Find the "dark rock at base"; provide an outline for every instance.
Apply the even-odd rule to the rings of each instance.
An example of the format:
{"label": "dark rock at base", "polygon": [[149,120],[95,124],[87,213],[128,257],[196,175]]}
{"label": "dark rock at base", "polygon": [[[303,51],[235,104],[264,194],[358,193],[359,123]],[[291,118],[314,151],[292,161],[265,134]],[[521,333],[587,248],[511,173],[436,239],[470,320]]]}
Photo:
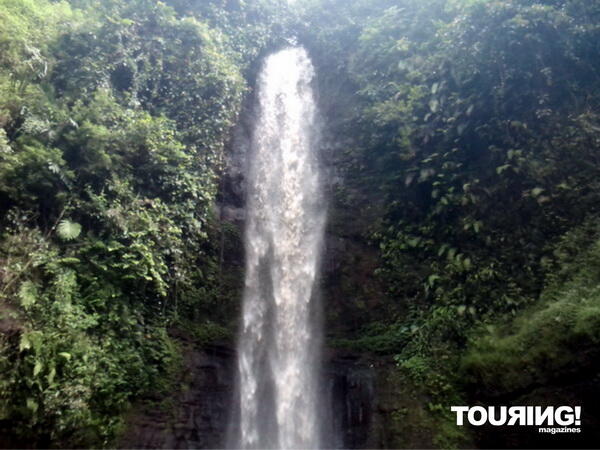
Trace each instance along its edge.
{"label": "dark rock at base", "polygon": [[211,346],[202,350],[188,348],[184,357],[184,368],[181,375],[180,388],[172,397],[153,404],[147,401],[137,406],[130,415],[126,431],[120,440],[118,448],[218,448],[223,446],[233,389],[234,359],[232,351],[225,347]]}
{"label": "dark rock at base", "polygon": [[[432,434],[426,430],[435,426],[429,419],[425,410],[426,400],[402,375],[393,360],[328,350],[323,372],[322,394],[324,415],[324,448],[432,448]],[[201,350],[190,346],[186,352],[179,391],[170,398],[144,402],[136,407],[129,417],[126,431],[117,445],[121,448],[196,448],[225,448],[230,416],[234,402],[235,352],[226,347],[212,346]]]}
{"label": "dark rock at base", "polygon": [[432,419],[426,408],[428,403],[426,395],[406,377],[391,357],[351,354],[336,352],[326,367],[326,382],[329,392],[330,409],[332,417],[333,439],[326,443],[326,448],[344,448],[351,449],[372,448],[434,448],[434,430],[437,425]]}

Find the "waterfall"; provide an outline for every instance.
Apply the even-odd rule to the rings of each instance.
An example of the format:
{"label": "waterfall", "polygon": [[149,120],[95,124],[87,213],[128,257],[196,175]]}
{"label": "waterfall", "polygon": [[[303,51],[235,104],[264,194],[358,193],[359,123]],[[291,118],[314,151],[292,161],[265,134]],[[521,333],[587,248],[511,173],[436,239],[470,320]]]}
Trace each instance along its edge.
{"label": "waterfall", "polygon": [[317,152],[318,131],[316,105],[311,83],[314,77],[314,69],[304,48],[295,47],[282,50],[266,58],[258,83],[258,104],[249,166],[246,232],[246,272],[242,324],[238,348],[239,392],[240,414],[237,447],[245,448],[311,449],[320,446],[320,421],[318,411],[318,387],[320,332],[315,293],[325,221],[325,212]]}

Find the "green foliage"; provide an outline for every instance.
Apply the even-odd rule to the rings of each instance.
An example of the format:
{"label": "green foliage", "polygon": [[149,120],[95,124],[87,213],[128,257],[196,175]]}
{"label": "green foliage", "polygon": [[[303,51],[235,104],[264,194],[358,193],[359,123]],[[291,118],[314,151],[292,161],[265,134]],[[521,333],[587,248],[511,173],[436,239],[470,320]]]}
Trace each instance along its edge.
{"label": "green foliage", "polygon": [[342,119],[332,121],[338,134],[352,137],[348,147],[336,162],[346,176],[346,191],[382,198],[385,220],[364,231],[380,249],[381,263],[377,271],[408,328],[447,316],[448,332],[460,346],[473,323],[506,312],[516,313],[540,295],[549,243],[580,222],[599,200],[593,149],[598,138],[597,118],[588,105],[598,102],[597,55],[587,47],[597,33],[587,10],[574,0],[542,5],[530,2],[447,2],[443,1],[357,2],[348,5],[332,0],[324,0],[309,6],[308,13],[318,31],[309,40],[319,56],[319,48],[336,49],[336,68],[316,57],[319,64],[332,73],[336,83],[355,90],[355,98]]}
{"label": "green foliage", "polygon": [[[597,173],[598,115],[594,112],[599,104],[598,49],[591,45],[598,40],[597,2],[562,0],[550,2],[520,1],[344,1],[316,0],[307,3],[307,27],[302,30],[317,62],[325,108],[337,147],[331,157],[343,181],[331,208],[343,210],[349,205],[363,214],[360,205],[374,205],[383,212],[360,232],[359,237],[379,250],[379,266],[374,271],[384,288],[380,295],[388,318],[383,321],[374,313],[364,313],[356,339],[341,339],[342,346],[397,355],[398,364],[427,389],[435,405],[453,405],[463,386],[456,376],[473,330],[497,323],[500,317],[516,317],[511,327],[483,333],[471,351],[472,391],[480,381],[489,390],[500,389],[505,380],[514,387],[528,385],[533,377],[542,384],[551,371],[542,372],[543,359],[560,371],[569,363],[580,369],[584,363],[566,356],[574,342],[591,347],[597,339],[594,320],[596,276],[582,273],[591,290],[567,295],[546,311],[549,279],[565,279],[559,236],[580,226],[586,218],[597,213],[600,196]],[[534,374],[518,374],[524,363],[538,364]],[[341,236],[356,230],[343,223],[335,223]],[[438,443],[445,447],[443,435],[453,427],[440,426]],[[551,327],[556,314],[566,319]],[[358,303],[363,292],[352,294]]]}
{"label": "green foliage", "polygon": [[59,224],[57,230],[58,234],[60,238],[67,241],[75,239],[80,235],[81,231],[81,225],[77,223],[66,220],[62,220]]}
{"label": "green foliage", "polygon": [[15,87],[22,91],[27,83],[41,80],[47,76],[52,60],[48,53],[49,47],[54,39],[62,32],[70,28],[73,19],[81,20],[66,1],[54,2],[43,0],[1,0],[0,5],[0,57],[0,65],[9,71],[5,74]]}
{"label": "green foliage", "polygon": [[314,47],[342,45],[336,52],[343,56],[333,76],[352,85],[358,94],[343,122],[334,122],[339,132],[353,136],[351,146],[339,160],[351,188],[383,197],[387,219],[374,230],[373,239],[380,246],[383,262],[379,271],[395,298],[426,299],[425,308],[433,304],[452,304],[464,311],[475,309],[477,316],[520,308],[517,298],[536,297],[541,286],[541,261],[546,243],[578,223],[595,204],[596,188],[593,150],[597,132],[589,127],[598,119],[579,98],[597,99],[598,77],[593,74],[595,61],[586,44],[594,40],[596,28],[576,1],[544,6],[527,2],[446,2],[442,1],[364,2],[343,5],[332,0],[317,2],[311,11],[315,27],[324,23],[336,25],[317,32]]}
{"label": "green foliage", "polygon": [[538,303],[514,318],[506,318],[480,328],[471,338],[468,351],[462,359],[463,369],[468,376],[467,381],[489,395],[509,393],[536,385],[549,383],[555,378],[593,364],[595,349],[600,339],[600,324],[598,320],[600,309],[600,279],[598,275],[600,266],[600,243],[597,227],[593,221],[567,234],[556,248],[557,259],[553,275],[549,279]]}
{"label": "green foliage", "polygon": [[293,23],[298,20],[294,13],[296,5],[291,7],[287,0],[256,0],[252,1],[228,0],[211,0],[199,2],[192,0],[169,0],[168,2],[180,15],[193,14],[206,19],[211,26],[221,31],[232,50],[232,54],[241,65],[245,67],[255,64],[263,49],[285,44],[293,33]]}
{"label": "green foliage", "polygon": [[198,345],[203,346],[217,344],[226,344],[233,345],[233,336],[231,330],[217,323],[211,321],[207,321],[203,323],[198,323],[188,322],[183,325],[183,327],[194,339]]}
{"label": "green foliage", "polygon": [[[109,445],[122,422],[119,413],[125,412],[132,398],[157,387],[156,383],[167,379],[178,358],[174,345],[166,333],[164,320],[145,315],[119,291],[107,292],[109,285],[104,279],[103,291],[90,291],[89,277],[92,271],[72,250],[62,250],[38,231],[27,226],[17,217],[12,233],[4,235],[0,251],[4,264],[5,281],[2,292],[2,312],[21,311],[10,315],[18,325],[17,332],[3,334],[0,340],[0,368],[3,374],[0,380],[0,413],[4,422],[10,424],[10,437],[17,442],[44,442],[64,446],[84,446],[94,441],[97,445]],[[17,306],[10,298],[18,298],[18,310],[11,309]]]}
{"label": "green foliage", "polygon": [[[168,330],[204,323],[194,335],[200,345],[231,336],[230,317],[223,318],[235,297],[222,284],[217,237],[220,233],[213,212],[224,148],[248,87],[242,74],[262,50],[276,18],[273,4],[221,10],[217,4],[204,3],[191,11],[152,0],[123,1],[119,0],[24,1],[0,0],[0,210],[0,283],[0,431],[10,445],[32,447],[113,446],[129,404],[142,396],[168,390],[181,355]],[[243,28],[244,17],[252,17],[252,30]]]}
{"label": "green foliage", "polygon": [[387,354],[393,353],[403,346],[411,337],[411,330],[406,326],[399,323],[391,324],[374,322],[365,327],[364,329],[360,330],[357,337],[352,339],[344,338],[332,339],[329,344],[333,346],[360,352],[365,352]]}

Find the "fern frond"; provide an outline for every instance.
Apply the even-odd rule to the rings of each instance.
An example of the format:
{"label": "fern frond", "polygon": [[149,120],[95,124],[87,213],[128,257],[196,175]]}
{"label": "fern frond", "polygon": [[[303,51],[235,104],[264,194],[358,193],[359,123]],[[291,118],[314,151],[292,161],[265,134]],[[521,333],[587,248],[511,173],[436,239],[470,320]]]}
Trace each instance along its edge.
{"label": "fern frond", "polygon": [[33,305],[37,300],[38,296],[38,292],[37,287],[32,281],[26,281],[22,283],[19,289],[18,296],[21,302],[21,305],[26,309]]}

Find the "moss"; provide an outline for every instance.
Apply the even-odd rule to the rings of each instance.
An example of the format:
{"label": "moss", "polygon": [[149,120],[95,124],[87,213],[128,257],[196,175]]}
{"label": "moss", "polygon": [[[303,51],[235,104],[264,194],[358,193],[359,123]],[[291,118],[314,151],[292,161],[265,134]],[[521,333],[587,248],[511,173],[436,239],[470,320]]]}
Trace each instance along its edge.
{"label": "moss", "polygon": [[332,338],[329,342],[330,347],[344,349],[356,352],[368,352],[378,354],[393,354],[400,349],[407,338],[407,328],[401,324],[397,323],[390,325],[379,322],[374,322],[362,328],[358,333],[356,337],[350,338]]}
{"label": "moss", "polygon": [[[378,409],[381,416],[381,442],[378,443],[381,448],[445,448],[450,449],[472,446],[469,430],[464,427],[456,427],[452,413],[446,405],[463,403],[457,390],[437,373],[429,361],[412,361],[412,365],[406,364],[387,368],[380,378],[376,391],[378,396]],[[413,369],[419,365],[418,371]]]}
{"label": "moss", "polygon": [[191,338],[196,346],[201,348],[213,344],[232,344],[234,340],[234,334],[231,329],[212,321],[204,321],[200,323],[194,323],[187,321],[181,324],[181,327],[185,334]]}
{"label": "moss", "polygon": [[[600,339],[600,261],[600,240],[595,233],[591,238],[588,230],[584,233],[580,230],[568,234],[558,246],[559,260],[548,281],[538,304],[524,311],[517,317],[486,326],[478,330],[471,339],[469,349],[462,360],[462,367],[471,383],[479,384],[491,394],[497,394],[519,390],[593,364],[593,355],[597,355],[596,345]],[[571,250],[574,242],[582,244],[582,234],[588,235],[587,250],[574,257]]]}

